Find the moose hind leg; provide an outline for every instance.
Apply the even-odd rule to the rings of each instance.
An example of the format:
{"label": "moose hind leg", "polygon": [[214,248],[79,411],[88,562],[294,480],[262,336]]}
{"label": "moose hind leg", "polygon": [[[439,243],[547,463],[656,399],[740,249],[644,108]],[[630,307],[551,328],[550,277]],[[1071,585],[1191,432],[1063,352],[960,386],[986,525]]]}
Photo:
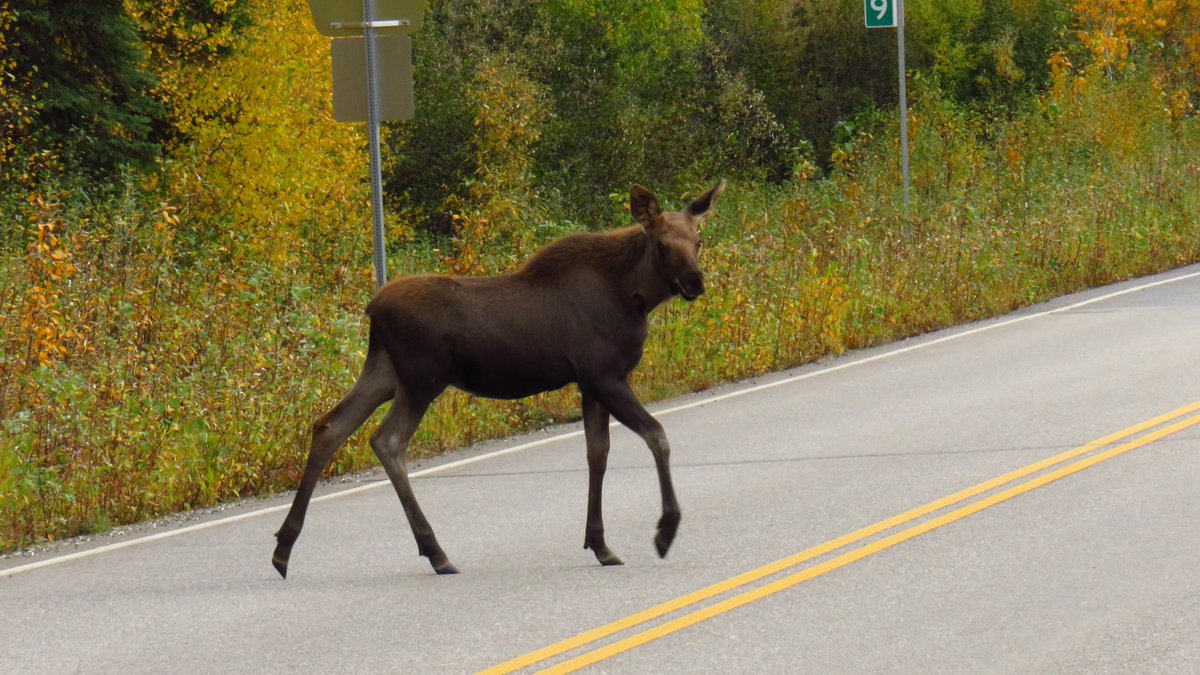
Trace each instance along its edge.
{"label": "moose hind leg", "polygon": [[587,515],[584,548],[591,549],[600,563],[606,566],[624,564],[606,545],[602,515],[602,501],[603,481],[606,469],[609,450],[609,413],[592,396],[584,395],[582,403],[589,470],[589,485]]}
{"label": "moose hind leg", "polygon": [[419,554],[427,558],[437,574],[457,574],[458,570],[452,565],[438,543],[431,526],[419,506],[409,480],[404,456],[408,445],[432,399],[421,402],[412,401],[401,388],[397,393],[391,409],[371,439],[372,448],[380,460],[400,500],[418,547]]}
{"label": "moose hind leg", "polygon": [[291,550],[302,529],[308,505],[315,487],[336,450],[363,424],[373,411],[393,396],[395,389],[395,376],[386,353],[381,350],[370,350],[362,372],[350,392],[329,412],[317,419],[313,426],[310,450],[305,470],[292,505],[281,527],[276,534],[277,543],[272,558],[272,563],[281,576],[286,578]]}

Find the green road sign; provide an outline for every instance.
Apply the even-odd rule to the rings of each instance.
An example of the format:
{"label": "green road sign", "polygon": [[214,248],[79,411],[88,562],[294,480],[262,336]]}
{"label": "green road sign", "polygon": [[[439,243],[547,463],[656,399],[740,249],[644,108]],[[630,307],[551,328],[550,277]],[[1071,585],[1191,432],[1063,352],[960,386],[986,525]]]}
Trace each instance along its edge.
{"label": "green road sign", "polygon": [[865,24],[867,28],[893,28],[897,25],[895,0],[864,0]]}

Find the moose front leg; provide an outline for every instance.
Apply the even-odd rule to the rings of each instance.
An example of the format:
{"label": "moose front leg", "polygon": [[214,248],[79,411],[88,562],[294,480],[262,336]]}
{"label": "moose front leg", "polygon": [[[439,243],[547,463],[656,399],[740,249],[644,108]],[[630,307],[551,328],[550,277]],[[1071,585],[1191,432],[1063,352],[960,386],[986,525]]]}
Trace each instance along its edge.
{"label": "moose front leg", "polygon": [[605,475],[610,444],[609,439],[609,413],[595,398],[585,394],[582,398],[582,404],[589,471],[589,485],[587,515],[584,548],[592,550],[601,565],[622,565],[623,563],[605,544],[602,514],[602,502],[603,480]]}
{"label": "moose front leg", "polygon": [[669,464],[670,447],[662,426],[639,402],[626,381],[618,380],[597,388],[594,392],[600,402],[619,422],[639,435],[646,443],[654,457],[662,499],[662,513],[654,540],[656,549],[660,557],[665,557],[676,535],[681,516],[681,511],[674,491]]}
{"label": "moose front leg", "polygon": [[681,511],[674,492],[669,466],[670,449],[664,430],[655,420],[657,427],[646,441],[650,447],[655,460],[662,498],[663,510],[654,540],[657,552],[661,559],[665,557],[676,535],[681,516]]}

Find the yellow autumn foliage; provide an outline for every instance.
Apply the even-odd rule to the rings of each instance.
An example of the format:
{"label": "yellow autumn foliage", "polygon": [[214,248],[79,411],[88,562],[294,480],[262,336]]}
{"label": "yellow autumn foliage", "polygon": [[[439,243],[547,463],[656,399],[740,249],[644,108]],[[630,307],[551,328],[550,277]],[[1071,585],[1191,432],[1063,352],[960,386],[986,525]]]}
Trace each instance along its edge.
{"label": "yellow autumn foliage", "polygon": [[[313,29],[304,0],[123,0],[143,29],[169,126],[163,166],[150,177],[127,175],[112,193],[89,192],[83,180],[48,186],[41,198],[9,200],[9,248],[0,252],[0,496],[0,550],[294,486],[303,468],[311,420],[342,397],[366,349],[362,307],[371,288],[364,127],[332,121],[328,41]],[[710,290],[699,303],[671,303],[658,311],[636,383],[647,399],[661,398],[1008,311],[1062,293],[1200,260],[1200,121],[1192,109],[1200,79],[1200,0],[1100,1],[1076,6],[1079,44],[1057,44],[1040,96],[1012,103],[1009,115],[982,114],[927,77],[914,77],[911,92],[911,206],[902,207],[895,112],[861,114],[824,175],[807,152],[797,158],[797,177],[773,183],[730,172],[728,196],[705,226],[702,258]],[[723,158],[740,142],[718,108],[694,107],[673,118],[667,108],[627,106],[593,126],[568,124],[551,80],[511,50],[479,47],[465,62],[462,106],[423,152],[460,152],[462,173],[417,164],[416,171],[464,187],[439,205],[456,215],[455,241],[422,237],[403,246],[405,272],[499,272],[559,232],[610,225],[545,184],[538,158],[561,148],[546,141],[565,131],[606,141],[592,159],[632,153],[646,164],[659,158],[639,145],[638,124],[681,140],[707,123],[729,133],[711,152]],[[552,0],[525,4],[560,24],[600,28],[596,47],[613,69],[584,89],[574,115],[607,101],[602,83],[622,92],[668,85],[677,48],[703,38],[706,2],[699,0]],[[570,392],[504,404],[451,393],[432,407],[414,439],[413,454],[429,453],[578,416],[576,394]],[[3,48],[14,2],[0,1],[0,153],[9,153],[30,124],[30,102],[4,96],[15,87]],[[363,433],[338,454],[331,471],[345,473],[374,464]],[[1019,45],[1001,41],[992,52],[1000,76],[1018,78]],[[674,189],[653,183],[666,208],[680,208],[699,183]],[[601,162],[593,177],[622,192],[621,162]],[[387,151],[417,158],[418,139],[394,133]],[[418,97],[437,71],[428,51],[418,55]],[[583,164],[557,168],[563,180],[576,181]],[[428,100],[422,114],[434,119],[447,101]],[[459,44],[447,42],[438,56],[451,61]],[[216,18],[211,26],[196,18],[196,5]],[[432,12],[424,41],[445,17]],[[1021,12],[1035,14],[1035,0],[1021,0]],[[611,221],[630,222],[613,208]]]}
{"label": "yellow autumn foliage", "polygon": [[1200,93],[1200,0],[1082,0],[1075,3],[1073,8],[1081,26],[1078,39],[1091,55],[1093,68],[1110,71],[1125,69],[1139,52],[1157,52],[1165,55],[1155,69],[1174,87],[1175,113],[1182,113],[1186,95]]}
{"label": "yellow autumn foliage", "polygon": [[174,123],[181,141],[168,149],[166,180],[184,219],[221,224],[231,244],[282,267],[296,264],[300,237],[320,241],[352,232],[357,236],[366,231],[369,205],[366,190],[367,155],[363,126],[338,124],[332,118],[329,41],[312,29],[307,4],[301,0],[277,2],[250,0],[255,24],[240,34],[216,33],[211,39],[231,49],[228,56],[214,60],[211,67],[197,69],[184,60],[155,62],[175,113]]}

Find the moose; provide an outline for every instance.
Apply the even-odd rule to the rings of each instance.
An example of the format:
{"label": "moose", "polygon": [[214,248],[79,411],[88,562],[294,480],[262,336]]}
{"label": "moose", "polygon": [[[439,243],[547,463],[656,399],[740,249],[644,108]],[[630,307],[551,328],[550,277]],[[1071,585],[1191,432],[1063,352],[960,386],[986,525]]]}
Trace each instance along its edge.
{"label": "moose", "polygon": [[482,398],[517,399],[576,383],[581,394],[589,477],[589,487],[584,548],[591,549],[602,566],[623,564],[606,544],[601,512],[602,486],[608,458],[610,415],[641,437],[654,456],[663,509],[654,540],[658,556],[665,557],[676,535],[681,516],[669,469],[670,448],[662,426],[638,401],[627,380],[642,357],[650,311],[675,296],[694,302],[706,289],[698,263],[700,222],[711,213],[726,186],[723,180],[679,212],[663,212],[655,195],[639,184],[631,187],[629,207],[636,225],[603,233],[573,233],[546,244],[512,273],[489,277],[430,275],[399,277],[380,288],[368,305],[369,341],[364,366],[348,394],[313,424],[308,461],[292,505],[278,533],[272,563],[285,579],[292,548],[300,533],[314,487],[336,450],[379,406],[390,400],[392,405],[369,441],[399,497],[419,550],[438,574],[457,574],[416,500],[406,471],[405,451],[429,405],[450,385]]}

